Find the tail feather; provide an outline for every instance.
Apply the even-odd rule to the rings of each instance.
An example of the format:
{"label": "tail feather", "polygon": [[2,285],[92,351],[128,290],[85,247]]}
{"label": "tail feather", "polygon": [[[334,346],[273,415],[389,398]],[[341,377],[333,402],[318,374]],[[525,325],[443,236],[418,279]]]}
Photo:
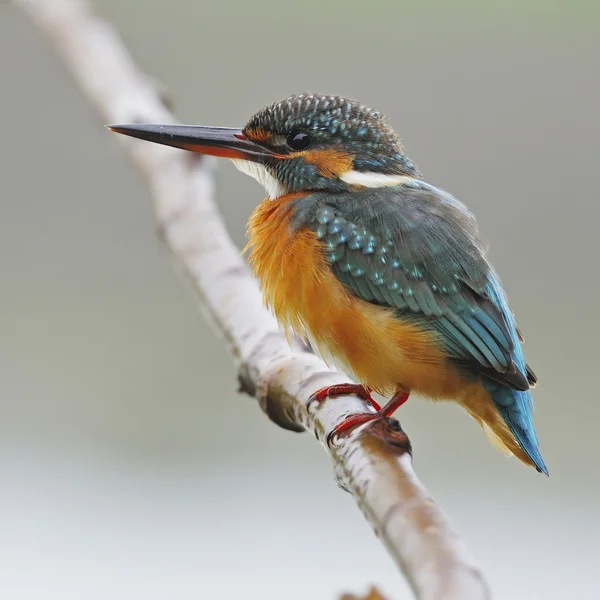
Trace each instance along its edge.
{"label": "tail feather", "polygon": [[[529,392],[521,392],[502,386],[491,380],[482,380],[477,387],[466,388],[464,396],[458,401],[482,427],[493,446],[505,455],[513,455],[526,464],[534,467],[537,471],[548,475],[548,470],[539,450],[537,438],[531,418],[531,400]],[[526,408],[523,412],[519,411],[522,407]]]}
{"label": "tail feather", "polygon": [[[483,385],[491,397],[498,413],[502,418],[505,428],[498,427],[493,427],[494,431],[515,455],[525,462],[531,464],[540,472],[548,475],[548,470],[538,448],[538,441],[532,419],[533,401],[530,391],[526,390],[521,391],[509,388],[496,381],[484,377]],[[511,334],[513,346],[511,357],[516,369],[526,380],[530,387],[534,387],[537,382],[537,378],[530,367],[526,364],[521,347],[522,337],[509,307],[506,296],[498,279],[493,276],[487,289],[494,304],[502,311],[506,325]],[[510,446],[517,446],[517,452]],[[509,430],[502,432],[506,428]]]}
{"label": "tail feather", "polygon": [[[503,386],[497,386],[496,389],[490,390],[492,398],[503,421],[516,442],[525,454],[537,471],[549,475],[548,470],[539,450],[537,436],[533,425],[531,412],[532,404],[530,393],[510,389]],[[500,435],[501,439],[507,437]]]}

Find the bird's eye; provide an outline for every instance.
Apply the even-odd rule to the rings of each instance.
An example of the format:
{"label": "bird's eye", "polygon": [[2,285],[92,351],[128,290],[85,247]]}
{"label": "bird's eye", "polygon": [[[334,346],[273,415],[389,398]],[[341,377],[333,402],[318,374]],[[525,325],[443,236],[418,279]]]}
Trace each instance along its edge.
{"label": "bird's eye", "polygon": [[311,139],[309,135],[305,132],[299,131],[293,131],[287,138],[287,142],[288,146],[294,150],[300,151],[305,149],[309,147],[311,143]]}

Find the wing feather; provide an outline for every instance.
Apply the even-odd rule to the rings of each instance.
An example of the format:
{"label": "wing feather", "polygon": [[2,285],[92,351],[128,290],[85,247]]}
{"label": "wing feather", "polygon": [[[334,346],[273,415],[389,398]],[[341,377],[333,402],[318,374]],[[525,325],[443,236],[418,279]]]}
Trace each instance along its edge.
{"label": "wing feather", "polygon": [[485,256],[485,251],[479,239],[475,220],[462,204],[446,193],[422,182],[416,182],[412,185],[336,194],[316,193],[304,198],[297,207],[294,226],[307,226],[315,232],[321,241],[332,272],[349,291],[365,301],[396,309],[399,318],[409,318],[438,333],[450,358],[463,367],[516,390],[527,390],[536,379],[531,370],[522,373],[514,363],[513,350],[520,340],[512,319],[506,316],[507,306],[496,304],[497,294],[488,292],[497,279]]}

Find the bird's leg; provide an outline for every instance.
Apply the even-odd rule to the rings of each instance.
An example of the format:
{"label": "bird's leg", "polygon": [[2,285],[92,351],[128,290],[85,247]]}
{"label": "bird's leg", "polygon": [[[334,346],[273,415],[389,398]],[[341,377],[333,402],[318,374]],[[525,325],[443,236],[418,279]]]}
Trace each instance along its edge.
{"label": "bird's leg", "polygon": [[348,383],[344,384],[339,384],[325,387],[318,390],[310,396],[307,405],[308,406],[314,402],[321,402],[328,397],[353,394],[368,402],[376,411],[380,411],[382,409],[379,405],[372,397],[370,388],[362,384],[353,384]]}
{"label": "bird's leg", "polygon": [[410,392],[401,389],[397,391],[387,404],[383,408],[379,409],[374,413],[359,413],[351,415],[335,427],[328,437],[328,444],[333,437],[349,429],[373,420],[381,418],[390,418],[396,410],[408,400]]}

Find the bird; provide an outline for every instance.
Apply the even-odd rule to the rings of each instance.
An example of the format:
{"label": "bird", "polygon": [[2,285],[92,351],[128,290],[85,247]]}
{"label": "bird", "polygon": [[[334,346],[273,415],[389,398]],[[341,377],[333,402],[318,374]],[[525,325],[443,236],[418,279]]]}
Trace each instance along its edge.
{"label": "bird", "polygon": [[[532,419],[533,405],[531,391],[538,379],[525,361],[521,336],[502,283],[491,264],[474,216],[466,206],[445,190],[428,183],[404,151],[401,140],[385,115],[349,98],[301,92],[262,108],[241,128],[145,123],[106,126],[114,132],[190,151],[231,159],[239,170],[257,180],[268,194],[248,218],[248,261],[259,282],[263,298],[283,328],[302,336],[326,362],[341,369],[355,382],[322,388],[310,398],[317,402],[336,395],[354,393],[373,405],[374,411],[349,415],[333,432],[338,436],[374,419],[389,418],[413,394],[436,401],[455,401],[479,423],[495,447],[548,475]],[[370,396],[374,391],[389,399],[383,408]]]}

